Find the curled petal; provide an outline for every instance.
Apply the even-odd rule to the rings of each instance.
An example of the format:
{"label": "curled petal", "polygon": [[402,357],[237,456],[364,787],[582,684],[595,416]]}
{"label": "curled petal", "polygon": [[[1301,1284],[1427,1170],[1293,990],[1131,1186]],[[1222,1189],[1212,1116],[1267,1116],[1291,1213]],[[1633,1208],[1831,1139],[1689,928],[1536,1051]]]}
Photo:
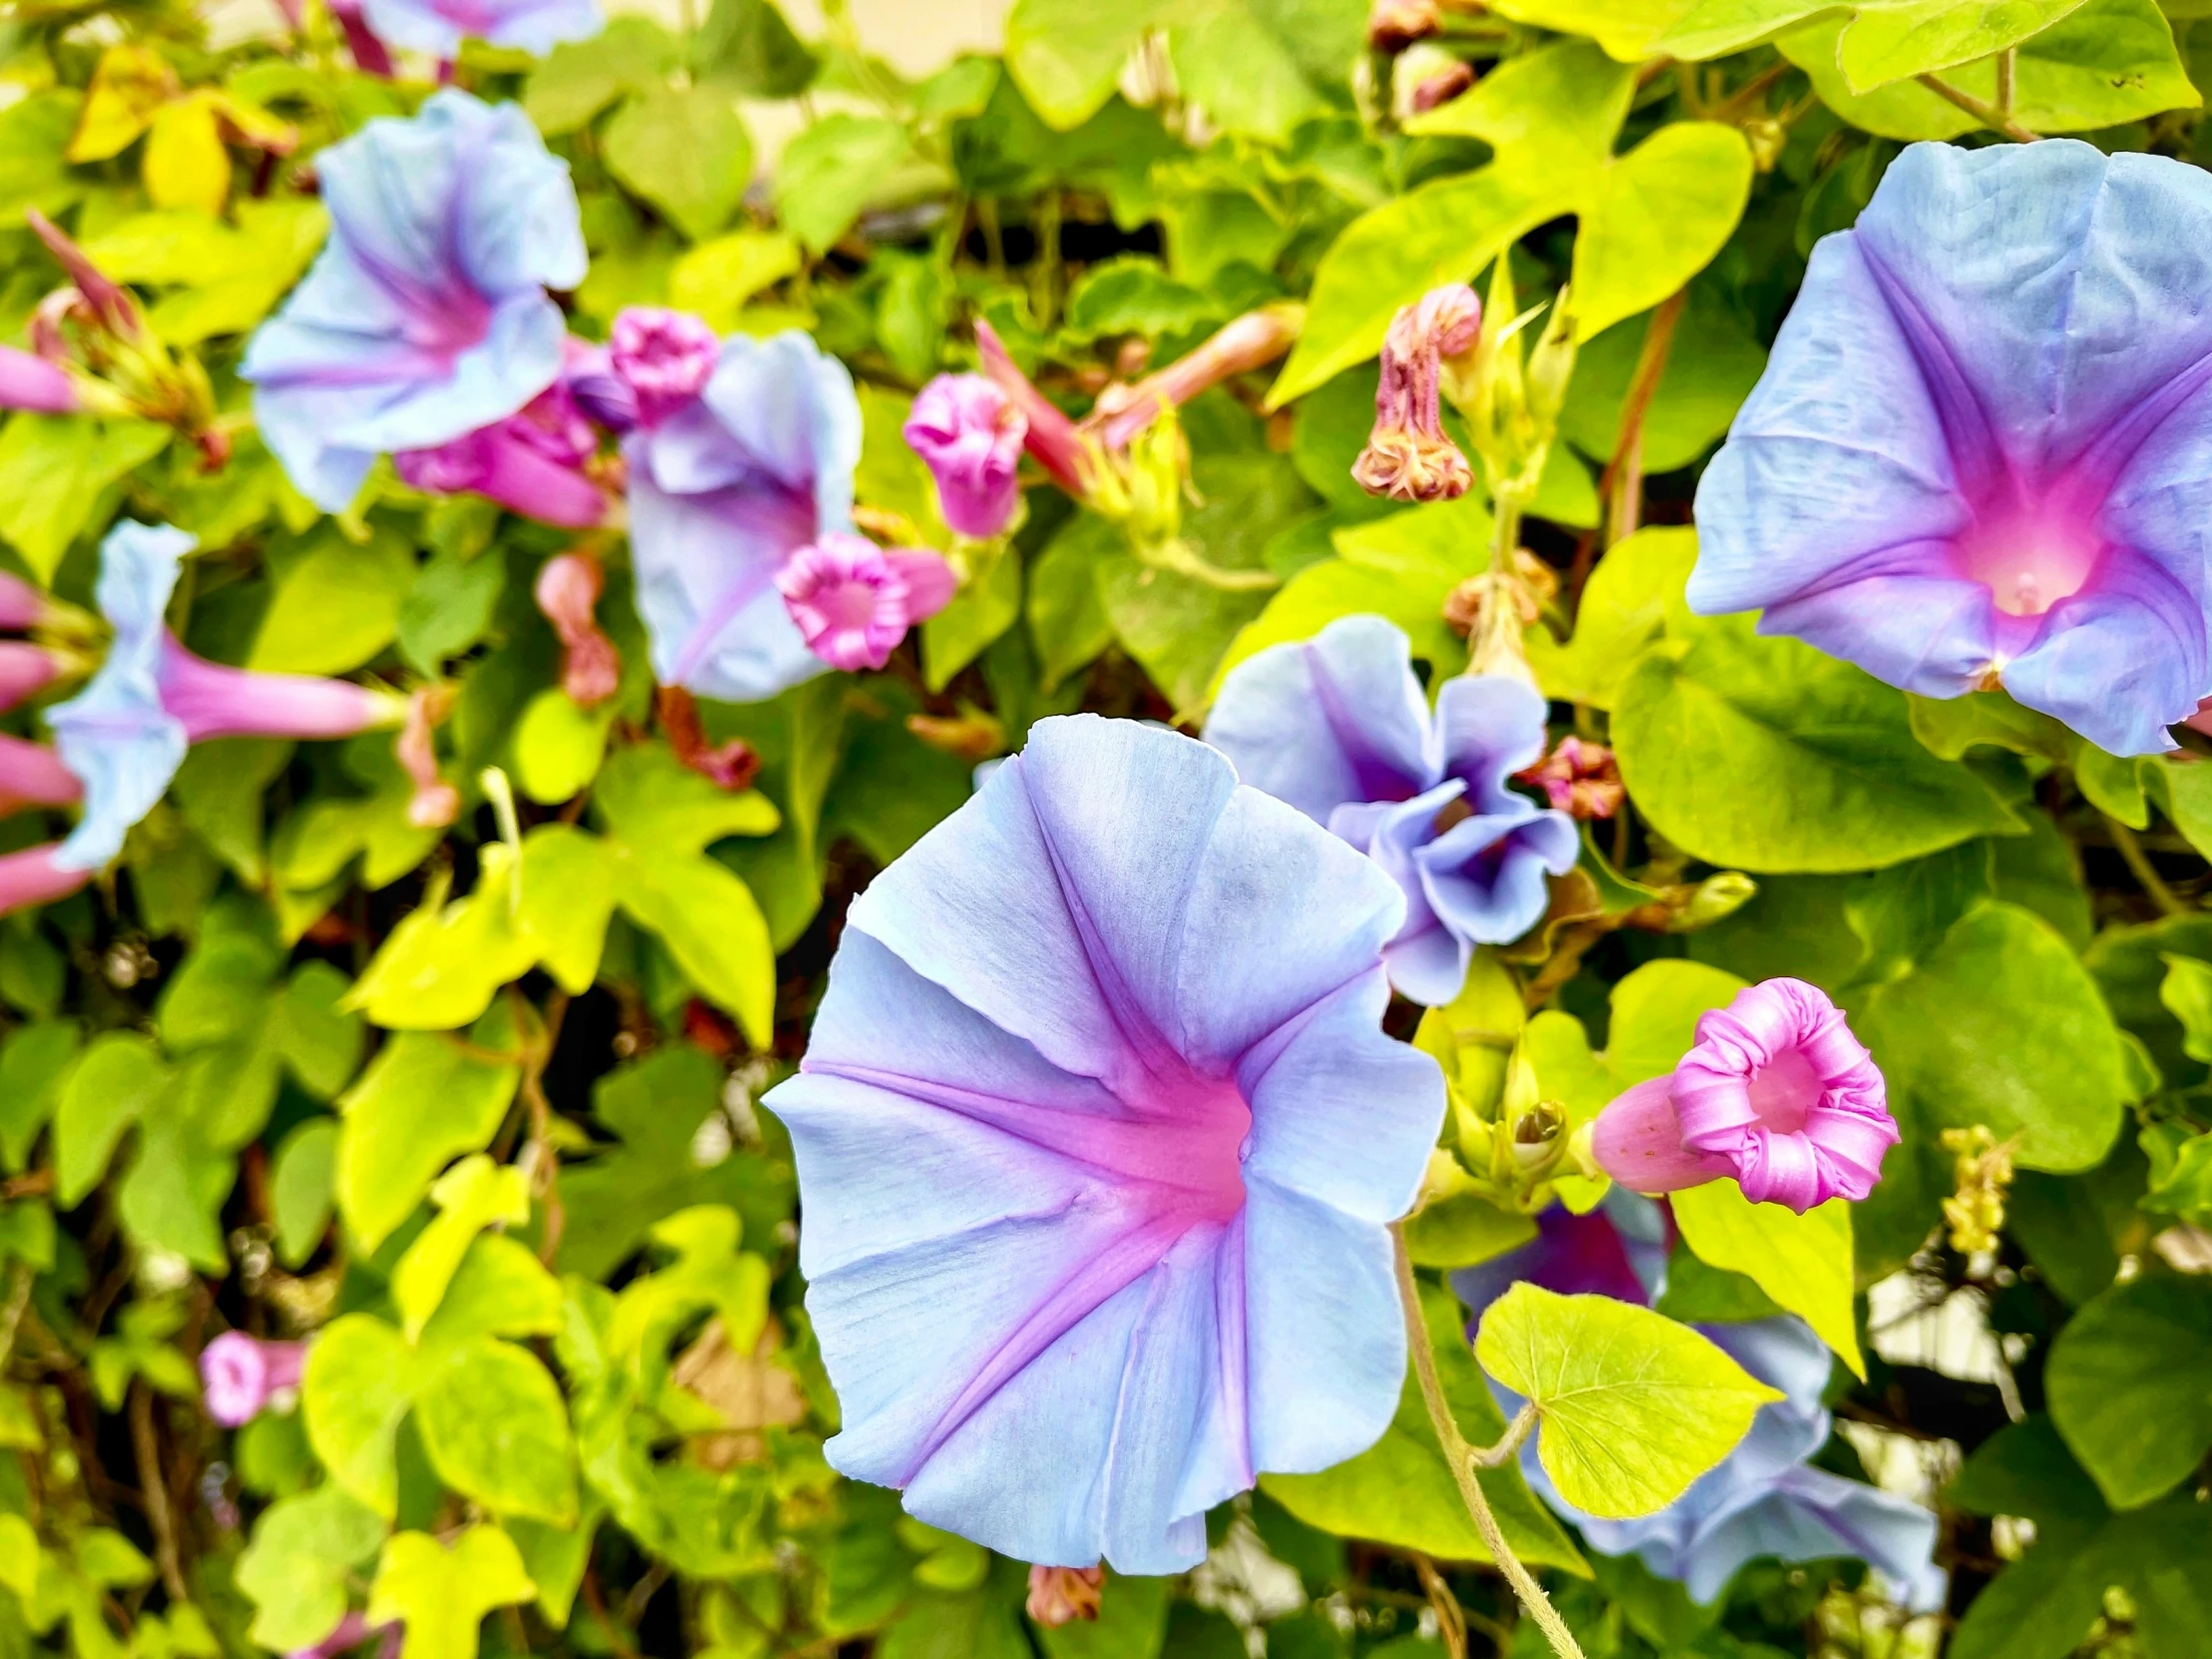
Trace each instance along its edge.
{"label": "curled petal", "polygon": [[984,539],[1002,534],[1011,521],[1018,502],[1017,468],[1027,431],[1027,416],[1001,388],[981,375],[938,375],[918,393],[901,435],[932,472],[945,524],[961,535]]}

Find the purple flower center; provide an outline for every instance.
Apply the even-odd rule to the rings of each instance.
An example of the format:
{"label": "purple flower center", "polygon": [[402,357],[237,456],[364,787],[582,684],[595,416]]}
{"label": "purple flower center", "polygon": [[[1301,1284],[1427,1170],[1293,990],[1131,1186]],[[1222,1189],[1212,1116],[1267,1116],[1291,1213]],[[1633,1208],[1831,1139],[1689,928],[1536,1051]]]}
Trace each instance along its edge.
{"label": "purple flower center", "polygon": [[1772,1134],[1793,1135],[1805,1130],[1813,1105],[1823,1097],[1826,1085],[1803,1050],[1793,1045],[1753,1071],[1747,1083],[1751,1107],[1763,1127]]}
{"label": "purple flower center", "polygon": [[2038,617],[2088,584],[2103,552],[2104,540],[2085,516],[2058,502],[2047,501],[2039,505],[2017,502],[1977,514],[1974,523],[1954,541],[1960,573],[1988,588],[1996,608],[2012,616]]}

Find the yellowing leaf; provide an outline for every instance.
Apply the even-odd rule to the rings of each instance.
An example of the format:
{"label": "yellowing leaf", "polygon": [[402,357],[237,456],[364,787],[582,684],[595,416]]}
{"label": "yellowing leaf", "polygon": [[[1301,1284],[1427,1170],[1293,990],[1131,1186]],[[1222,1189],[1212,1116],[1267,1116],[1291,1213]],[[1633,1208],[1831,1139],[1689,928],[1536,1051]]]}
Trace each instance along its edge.
{"label": "yellowing leaf", "polygon": [[1685,1244],[1704,1263],[1750,1277],[1777,1305],[1801,1317],[1862,1380],[1866,1374],[1854,1317],[1854,1257],[1852,1211],[1846,1200],[1834,1199],[1801,1216],[1778,1204],[1749,1202],[1735,1182],[1722,1180],[1672,1195],[1672,1210]]}
{"label": "yellowing leaf", "polygon": [[116,156],[146,131],[155,114],[178,91],[177,77],[160,55],[149,47],[118,43],[107,48],[97,65],[74,131],[65,153],[69,161],[80,164]]}
{"label": "yellowing leaf", "polygon": [[432,1185],[429,1199],[441,1211],[402,1256],[393,1273],[391,1289],[408,1341],[414,1342],[439,1305],[473,1239],[494,1222],[519,1226],[529,1215],[528,1182],[520,1169],[495,1164],[490,1157],[477,1153],[458,1162]]}
{"label": "yellowing leaf", "polygon": [[370,1593],[367,1617],[372,1624],[403,1622],[409,1659],[475,1659],[481,1620],[492,1609],[529,1600],[536,1592],[513,1541],[495,1525],[470,1527],[448,1547],[422,1532],[399,1532],[386,1543]]}
{"label": "yellowing leaf", "polygon": [[220,215],[229,196],[232,169],[212,96],[197,92],[189,97],[164,104],[154,113],[142,164],[142,177],[152,202],[162,209],[190,208],[215,216]]}

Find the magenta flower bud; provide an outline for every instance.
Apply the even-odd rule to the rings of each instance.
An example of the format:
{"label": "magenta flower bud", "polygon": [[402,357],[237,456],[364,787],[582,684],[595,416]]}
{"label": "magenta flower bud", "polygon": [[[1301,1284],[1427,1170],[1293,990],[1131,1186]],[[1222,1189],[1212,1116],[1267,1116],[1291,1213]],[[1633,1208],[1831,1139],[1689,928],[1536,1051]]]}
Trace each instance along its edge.
{"label": "magenta flower bud", "polygon": [[83,797],[83,785],[51,749],[21,738],[0,734],[0,817],[30,806],[62,807],[77,804]]}
{"label": "magenta flower bud", "polygon": [[1570,735],[1562,739],[1550,755],[1534,767],[1515,775],[1515,780],[1541,788],[1553,810],[1565,812],[1579,820],[1610,819],[1627,797],[1612,750]]}
{"label": "magenta flower bud", "polygon": [[395,77],[395,66],[387,48],[368,25],[362,0],[333,0],[328,10],[340,27],[356,66],[363,72],[389,80]]}
{"label": "magenta flower bud", "polygon": [[564,336],[559,380],[583,415],[620,437],[639,424],[638,399],[628,382],[614,370],[610,347],[571,336]]}
{"label": "magenta flower bud", "polygon": [[406,484],[433,494],[478,493],[519,514],[564,528],[596,528],[607,517],[608,497],[583,469],[596,451],[597,437],[566,386],[558,382],[516,414],[435,447],[401,452],[394,456],[396,470]]}
{"label": "magenta flower bud", "polygon": [[252,1420],[266,1407],[274,1393],[298,1387],[307,1346],[304,1342],[267,1342],[234,1331],[221,1334],[206,1346],[200,1359],[205,1406],[210,1417],[223,1426],[236,1427]]}
{"label": "magenta flower bud", "polygon": [[852,532],[832,532],[794,553],[775,581],[810,651],[838,670],[881,669],[910,626],[943,608],[956,589],[956,579],[943,557],[926,549],[883,550]]}
{"label": "magenta flower bud", "polygon": [[1606,1173],[1635,1192],[1665,1193],[1732,1176],[1753,1202],[1775,1202],[1802,1214],[1835,1196],[1860,1202],[1875,1188],[1886,1150],[1900,1140],[1881,1072],[1836,1005],[1819,989],[1798,979],[1776,978],[1742,990],[1725,1010],[1708,1011],[1697,1024],[1697,1042],[1669,1075],[1636,1085],[1605,1108],[1595,1124],[1592,1153]]}
{"label": "magenta flower bud", "polygon": [[629,386],[636,399],[638,422],[651,427],[699,395],[714,372],[722,345],[713,329],[697,316],[664,307],[632,306],[618,314],[610,331],[609,354],[612,371]]}
{"label": "magenta flower bud", "polygon": [[13,708],[54,681],[62,671],[62,660],[43,647],[23,641],[0,641],[0,710]]}
{"label": "magenta flower bud", "polygon": [[36,209],[26,210],[25,217],[33,231],[70,277],[78,295],[101,325],[120,338],[135,341],[144,330],[137,303],[128,290],[100,272],[80,248]]}
{"label": "magenta flower bud", "polygon": [[64,368],[42,357],[12,347],[0,346],[0,408],[47,413],[75,413],[80,408],[77,389]]}
{"label": "magenta flower bud", "polygon": [[44,624],[52,608],[52,603],[40,589],[30,583],[12,575],[0,571],[0,629],[26,631]]}
{"label": "magenta flower bud", "polygon": [[1475,77],[1472,68],[1464,62],[1454,62],[1419,82],[1412,89],[1409,101],[1412,111],[1417,114],[1429,112],[1457,98],[1474,84]]}
{"label": "magenta flower bud", "polygon": [[252,736],[314,740],[346,738],[368,730],[401,726],[405,717],[406,701],[391,693],[331,678],[251,671],[214,663],[189,651],[171,635],[164,638],[158,681],[161,707],[168,716],[182,724],[188,744],[224,737]]}
{"label": "magenta flower bud", "polygon": [[1045,397],[1012,360],[990,324],[979,321],[974,325],[979,355],[984,374],[1009,398],[1025,421],[1024,448],[1063,489],[1080,499],[1087,494],[1087,479],[1091,464],[1091,447],[1072,421]]}
{"label": "magenta flower bud", "polygon": [[49,903],[74,893],[90,880],[94,870],[57,863],[55,856],[62,844],[55,841],[0,855],[0,915]]}
{"label": "magenta flower bud", "polygon": [[980,539],[994,538],[1006,530],[1019,500],[1016,473],[1028,427],[1027,418],[998,385],[976,374],[940,374],[921,389],[901,434],[932,472],[944,521],[959,534]]}
{"label": "magenta flower bud", "polygon": [[1478,297],[1466,283],[1452,283],[1433,288],[1420,301],[1400,309],[1391,322],[1382,347],[1375,424],[1368,444],[1352,468],[1354,478],[1371,493],[1413,503],[1456,498],[1472,486],[1469,464],[1441,428],[1439,397],[1441,360],[1472,350],[1478,336],[1481,311]]}
{"label": "magenta flower bud", "polygon": [[554,629],[564,647],[563,689],[580,707],[591,708],[613,696],[620,685],[621,660],[617,648],[596,623],[594,607],[604,585],[599,563],[588,554],[569,552],[551,558],[541,570],[534,589],[535,601]]}

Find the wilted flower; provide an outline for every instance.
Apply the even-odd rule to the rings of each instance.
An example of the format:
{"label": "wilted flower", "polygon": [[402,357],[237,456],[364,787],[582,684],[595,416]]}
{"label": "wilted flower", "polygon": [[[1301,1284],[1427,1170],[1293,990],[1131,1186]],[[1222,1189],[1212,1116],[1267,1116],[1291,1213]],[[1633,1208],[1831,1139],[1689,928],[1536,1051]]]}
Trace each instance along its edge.
{"label": "wilted flower", "polygon": [[1406,893],[1406,920],[1384,950],[1392,984],[1412,1000],[1440,1006],[1458,994],[1474,945],[1514,940],[1536,922],[1549,903],[1545,873],[1564,874],[1580,855],[1574,822],[1511,791],[1505,782],[1544,753],[1546,704],[1533,689],[1502,676],[1461,676],[1443,684],[1432,719],[1402,631],[1379,616],[1340,618],[1312,640],[1271,647],[1237,666],[1226,678],[1203,736],[1232,759],[1244,781],[1294,806],[1376,859]]}
{"label": "wilted flower", "polygon": [[1605,1172],[1634,1192],[1665,1193],[1723,1178],[1735,1178],[1751,1201],[1779,1203],[1801,1214],[1834,1197],[1862,1201],[1879,1181],[1884,1154],[1901,1136],[1887,1106],[1885,1082],[1869,1051],[1852,1034],[1841,1011],[1819,988],[1793,978],[1775,978],[1743,989],[1725,1010],[1709,1010],[1698,1021],[1696,1042],[1671,1074],[1639,1083],[1608,1105],[1596,1120],[1592,1153]]}
{"label": "wilted flower", "polygon": [[2212,527],[2202,509],[2212,381],[2203,371],[2202,309],[2212,289],[2212,179],[2183,162],[2053,141],[1972,151],[1917,144],[1893,163],[1856,230],[1823,241],[1765,371],[1698,490],[1701,557],[1688,589],[1693,609],[1708,613],[1765,607],[1761,631],[1795,635],[1908,691],[1938,698],[1996,685],[2117,755],[2169,749],[2165,727],[2190,715],[2212,681],[2206,619]]}
{"label": "wilted flower", "polygon": [[966,804],[873,881],[852,907],[801,1073],[766,1100],[791,1128],[808,1220],[800,1245],[810,1310],[844,1416],[827,1456],[846,1475],[903,1488],[910,1513],[1038,1564],[1161,1574],[1194,1566],[1206,1554],[1205,1512],[1270,1470],[1320,1470],[1371,1445],[1396,1408],[1406,1361],[1386,1226],[1410,1206],[1442,1116],[1441,1081],[1431,1061],[1378,1029],[1387,994],[1379,952],[1402,911],[1395,889],[1368,860],[1237,780],[1219,754],[1167,730],[1090,716],[1045,720]]}
{"label": "wilted flower", "polygon": [[593,611],[604,584],[598,560],[585,553],[570,552],[554,556],[543,565],[533,590],[536,603],[554,629],[563,646],[562,687],[571,700],[583,707],[593,707],[614,695],[620,682],[620,655],[612,640],[599,628]]}
{"label": "wilted flower", "polygon": [[1515,776],[1516,780],[1540,788],[1553,808],[1579,820],[1609,819],[1617,812],[1627,797],[1612,750],[1570,735],[1561,740],[1550,755],[1530,769]]}
{"label": "wilted flower", "polygon": [[433,736],[434,726],[448,714],[455,694],[449,685],[433,685],[418,688],[408,698],[404,723],[394,745],[394,755],[413,787],[407,810],[407,822],[419,829],[445,828],[457,819],[461,805],[459,791],[440,776]]}
{"label": "wilted flower", "polygon": [[489,106],[449,88],[433,95],[412,120],[379,119],[315,157],[322,197],[331,214],[330,239],[281,311],[253,336],[240,372],[257,386],[255,409],[263,435],[301,492],[331,512],[351,502],[377,453],[433,449],[513,416],[553,383],[562,366],[564,320],[545,288],[575,286],[587,270],[578,211],[566,164],[551,156],[526,115],[515,105]]}
{"label": "wilted flower", "polygon": [[[1745,1562],[1768,1555],[1790,1563],[1847,1554],[1870,1563],[1901,1588],[1917,1609],[1941,1606],[1945,1576],[1932,1561],[1936,1517],[1920,1505],[1808,1464],[1829,1438],[1833,1422],[1821,1402],[1833,1366],[1827,1349],[1804,1322],[1788,1316],[1744,1323],[1701,1325],[1695,1328],[1786,1397],[1761,1406],[1745,1439],[1673,1503],[1650,1516],[1618,1521],[1588,1516],[1560,1498],[1531,1443],[1524,1445],[1520,1464],[1530,1484],[1598,1550],[1610,1555],[1636,1554],[1653,1573],[1682,1582],[1697,1602],[1712,1603]],[[1599,1210],[1580,1217],[1556,1206],[1539,1217],[1536,1242],[1452,1277],[1453,1287],[1470,1311],[1470,1332],[1488,1305],[1518,1281],[1531,1282],[1562,1295],[1595,1293],[1647,1306],[1664,1292],[1669,1230],[1657,1206],[1616,1189]]]}
{"label": "wilted flower", "polygon": [[1372,50],[1393,56],[1437,33],[1441,28],[1440,0],[1374,0],[1368,23],[1368,41]]}
{"label": "wilted flower", "polygon": [[122,521],[103,540],[97,597],[116,635],[102,666],[79,695],[46,711],[62,761],[84,786],[84,817],[56,854],[60,867],[89,870],[105,865],[120,851],[125,835],[161,798],[191,744],[229,735],[331,739],[402,723],[406,704],[399,698],[339,680],[249,671],[213,663],[190,652],[169,633],[162,618],[193,537],[180,529]]}
{"label": "wilted flower", "polygon": [[832,532],[792,555],[775,580],[808,646],[816,655],[839,670],[881,669],[911,625],[942,609],[957,588],[954,575],[942,556],[928,549],[881,549],[853,532]]}
{"label": "wilted flower", "polygon": [[1098,1619],[1104,1584],[1103,1567],[1063,1567],[1031,1566],[1025,1609],[1030,1619],[1047,1628],[1057,1628],[1076,1621],[1094,1621]]}
{"label": "wilted flower", "polygon": [[648,630],[658,680],[728,702],[759,702],[823,671],[825,664],[809,648],[775,581],[793,553],[850,525],[852,479],[860,448],[860,415],[850,375],[802,332],[788,331],[764,340],[739,335],[724,342],[718,363],[701,393],[653,425],[641,425],[625,442],[637,604]]}
{"label": "wilted flower", "polygon": [[543,56],[560,43],[590,39],[598,34],[605,23],[596,0],[359,0],[364,23],[382,43],[450,60],[457,55],[463,39],[470,38]]}
{"label": "wilted flower", "polygon": [[0,408],[49,413],[76,413],[81,403],[76,385],[65,369],[39,355],[0,345]]}
{"label": "wilted flower", "polygon": [[1369,492],[1412,503],[1454,498],[1465,493],[1473,481],[1468,462],[1441,428],[1439,394],[1443,358],[1463,355],[1476,345],[1482,308],[1472,288],[1461,282],[1435,287],[1414,304],[1400,308],[1392,320],[1382,345],[1375,421],[1368,444],[1353,466],[1353,477]]}
{"label": "wilted flower", "polygon": [[695,698],[681,687],[660,686],[656,692],[655,705],[661,729],[678,761],[726,791],[741,791],[750,787],[758,776],[761,765],[760,755],[741,738],[732,738],[719,745],[711,744],[706,736]]}
{"label": "wilted flower", "polygon": [[577,529],[596,527],[608,516],[609,500],[585,469],[597,450],[598,439],[567,387],[558,381],[513,415],[435,447],[403,451],[394,456],[395,470],[406,484],[432,494],[475,493],[541,522]]}
{"label": "wilted flower", "polygon": [[940,374],[922,388],[901,431],[905,441],[931,469],[944,522],[960,535],[985,539],[1002,534],[1012,519],[1019,497],[1016,474],[1029,422],[1000,386],[977,374]]}
{"label": "wilted flower", "polygon": [[268,1404],[274,1394],[298,1387],[307,1346],[304,1342],[269,1342],[234,1331],[221,1334],[207,1345],[200,1358],[204,1403],[210,1417],[220,1425],[236,1427],[254,1419]]}

